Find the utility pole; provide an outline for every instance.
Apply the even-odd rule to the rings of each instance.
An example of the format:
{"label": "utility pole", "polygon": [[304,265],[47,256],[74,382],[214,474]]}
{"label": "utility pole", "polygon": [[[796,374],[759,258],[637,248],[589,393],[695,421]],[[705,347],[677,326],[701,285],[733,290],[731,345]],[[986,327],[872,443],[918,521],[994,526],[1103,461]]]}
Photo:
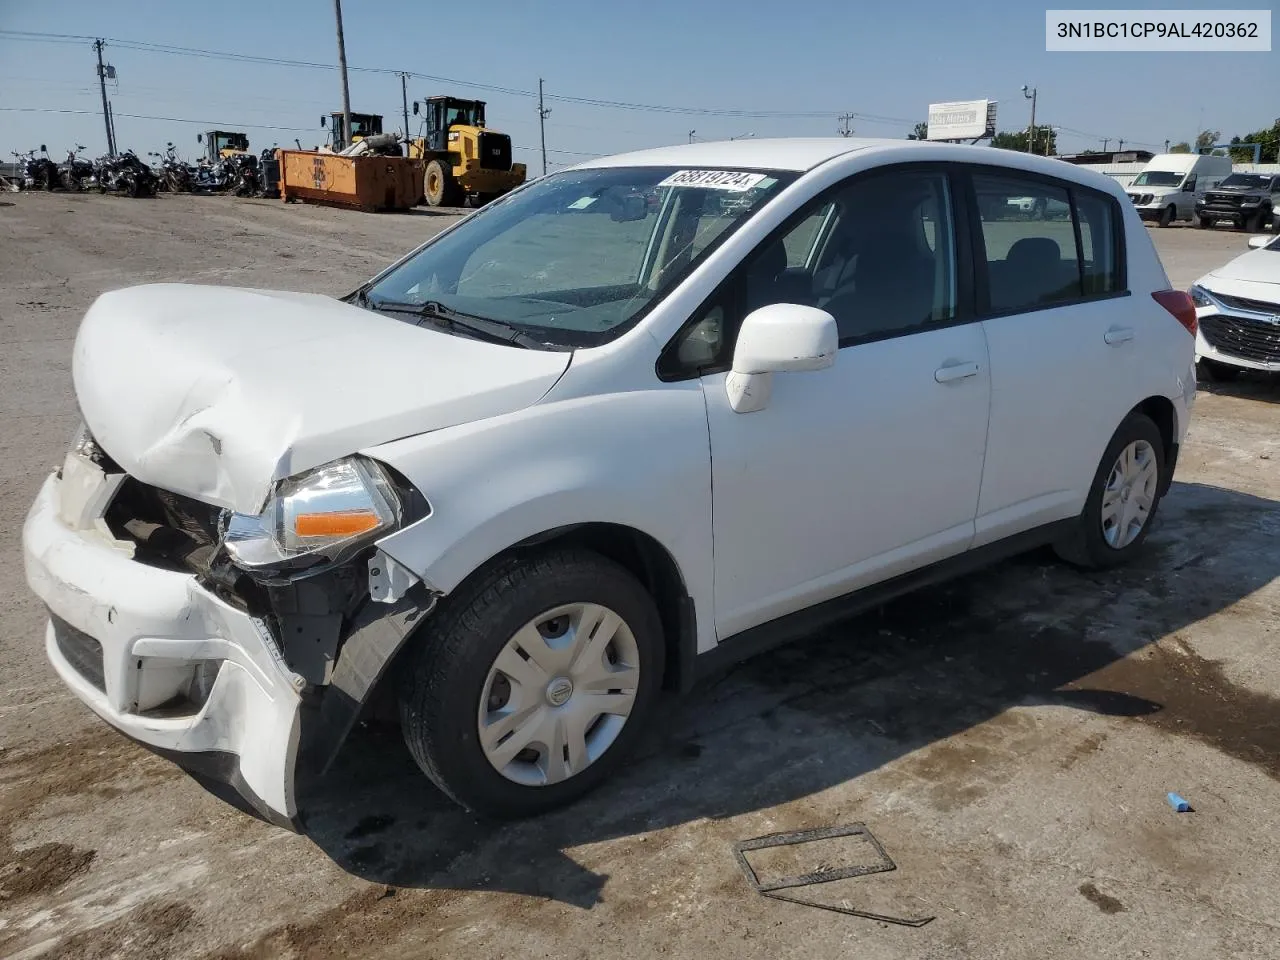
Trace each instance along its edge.
{"label": "utility pole", "polygon": [[1104,153],[1108,151],[1109,141],[1110,143],[1110,138],[1103,138],[1103,151]]}
{"label": "utility pole", "polygon": [[545,108],[544,103],[543,90],[544,82],[542,78],[539,78],[539,97],[538,108],[540,131],[542,170],[544,177],[547,173],[547,154],[545,142],[545,119],[550,115],[551,111],[549,108]]}
{"label": "utility pole", "polygon": [[334,0],[339,66],[341,76],[343,116],[343,130],[340,138],[335,137],[335,145],[338,151],[346,147],[349,143],[351,135],[351,116],[348,77],[342,19],[341,0]]}
{"label": "utility pole", "polygon": [[1125,141],[1121,138],[1118,142],[1118,151],[1123,151],[1123,146]]}
{"label": "utility pole", "polygon": [[854,131],[850,123],[854,117],[849,112],[837,118],[841,123],[839,130],[841,137],[851,137]]}
{"label": "utility pole", "polygon": [[695,138],[696,130],[690,130],[688,133],[688,142],[693,143]]}
{"label": "utility pole", "polygon": [[404,126],[404,136],[406,143],[409,138],[409,113],[407,97],[407,82],[408,74],[401,71],[400,76],[402,83],[402,95]]}
{"label": "utility pole", "polygon": [[106,132],[108,155],[114,157],[116,152],[105,86],[106,68],[103,62],[102,51],[105,43],[102,39],[98,39],[93,43],[97,53],[97,68],[100,84],[104,123]]}
{"label": "utility pole", "polygon": [[1035,118],[1038,90],[1025,85],[1021,88],[1025,98],[1031,100],[1031,117],[1028,129],[1027,142],[1027,152],[1032,152],[1033,148],[1035,125]]}
{"label": "utility pole", "polygon": [[108,101],[108,128],[110,137],[111,149],[111,156],[115,156],[117,151],[117,146],[118,142],[116,136],[116,132],[114,124],[114,116],[113,107],[110,101]]}
{"label": "utility pole", "polygon": [[1163,142],[1165,147],[1164,152],[1168,153],[1171,140],[1167,139]]}

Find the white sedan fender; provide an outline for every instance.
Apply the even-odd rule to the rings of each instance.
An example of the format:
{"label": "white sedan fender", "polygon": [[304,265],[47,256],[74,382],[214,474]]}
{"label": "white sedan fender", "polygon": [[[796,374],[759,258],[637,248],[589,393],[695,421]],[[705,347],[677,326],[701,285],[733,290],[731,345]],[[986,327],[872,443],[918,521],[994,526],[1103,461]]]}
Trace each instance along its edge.
{"label": "white sedan fender", "polygon": [[400,440],[362,451],[403,473],[429,502],[431,515],[379,541],[380,550],[421,578],[429,590],[447,595],[483,563],[525,540],[564,527],[593,523],[621,525],[650,536],[669,553],[693,602],[696,621],[696,649],[684,655],[706,651],[716,644],[712,603],[711,468],[705,404],[699,380],[663,384],[656,379],[632,389],[619,385],[613,393],[579,396],[574,380],[595,379],[576,358],[566,375],[541,402],[517,412]]}

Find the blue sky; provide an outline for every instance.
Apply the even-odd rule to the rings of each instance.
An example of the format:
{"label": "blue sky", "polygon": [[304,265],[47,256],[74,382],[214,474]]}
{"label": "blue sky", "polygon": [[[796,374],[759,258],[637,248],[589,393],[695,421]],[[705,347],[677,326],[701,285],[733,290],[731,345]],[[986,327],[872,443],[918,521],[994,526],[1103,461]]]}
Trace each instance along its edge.
{"label": "blue sky", "polygon": [[[1060,126],[1060,151],[1100,148],[1102,136],[1159,151],[1165,139],[1191,139],[1199,128],[1219,129],[1227,137],[1270,124],[1280,112],[1280,53],[1047,53],[1044,49],[1044,6],[1008,0],[978,6],[932,0],[878,4],[831,0],[768,4],[743,0],[649,0],[644,4],[575,0],[541,3],[489,0],[485,4],[418,2],[411,0],[345,0],[344,22],[349,65],[421,72],[444,80],[411,79],[410,100],[445,91],[487,100],[489,125],[512,134],[517,158],[540,170],[536,99],[512,91],[535,91],[542,76],[548,94],[689,109],[786,111],[787,117],[741,117],[600,107],[548,99],[547,142],[551,169],[597,154],[676,142],[737,136],[834,135],[842,112],[865,115],[852,123],[858,135],[904,137],[935,100],[998,99],[1000,129],[1025,128],[1030,113],[1021,84],[1039,88],[1038,121]],[[253,148],[324,141],[318,117],[341,106],[337,71],[163,54],[110,43],[105,54],[119,75],[109,86],[120,144],[144,153],[173,140],[189,158],[199,150],[195,135],[212,122],[248,132]],[[221,0],[212,4],[0,0],[0,30],[72,34],[336,64],[332,0]],[[0,37],[0,152],[47,145],[59,159],[75,141],[95,155],[106,149],[92,50],[87,41],[26,42]],[[401,126],[400,82],[397,76],[356,71],[350,75],[352,110],[383,113],[389,128]],[[1252,5],[1198,1],[1199,8]],[[32,108],[89,113],[24,112]]]}

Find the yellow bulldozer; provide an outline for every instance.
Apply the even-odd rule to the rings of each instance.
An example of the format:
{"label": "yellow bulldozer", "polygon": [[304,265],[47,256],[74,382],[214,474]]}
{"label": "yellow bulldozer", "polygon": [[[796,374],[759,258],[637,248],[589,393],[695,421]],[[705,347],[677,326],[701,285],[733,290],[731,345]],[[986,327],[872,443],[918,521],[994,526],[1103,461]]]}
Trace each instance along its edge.
{"label": "yellow bulldozer", "polygon": [[413,103],[414,115],[425,114],[425,136],[408,140],[408,156],[425,161],[424,184],[425,201],[430,206],[458,206],[468,199],[476,207],[498,198],[526,181],[526,165],[512,162],[512,142],[508,135],[485,128],[485,102],[445,96],[435,96]]}

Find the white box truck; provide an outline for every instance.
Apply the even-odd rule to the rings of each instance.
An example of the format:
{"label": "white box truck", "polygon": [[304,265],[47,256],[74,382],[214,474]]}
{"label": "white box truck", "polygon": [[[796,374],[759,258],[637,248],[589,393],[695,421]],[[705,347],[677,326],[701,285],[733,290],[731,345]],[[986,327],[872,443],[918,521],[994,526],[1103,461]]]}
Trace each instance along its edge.
{"label": "white box truck", "polygon": [[1175,220],[1192,220],[1195,214],[1195,200],[1232,173],[1231,158],[1192,154],[1162,154],[1154,157],[1125,190],[1144,221],[1154,221],[1165,227]]}

